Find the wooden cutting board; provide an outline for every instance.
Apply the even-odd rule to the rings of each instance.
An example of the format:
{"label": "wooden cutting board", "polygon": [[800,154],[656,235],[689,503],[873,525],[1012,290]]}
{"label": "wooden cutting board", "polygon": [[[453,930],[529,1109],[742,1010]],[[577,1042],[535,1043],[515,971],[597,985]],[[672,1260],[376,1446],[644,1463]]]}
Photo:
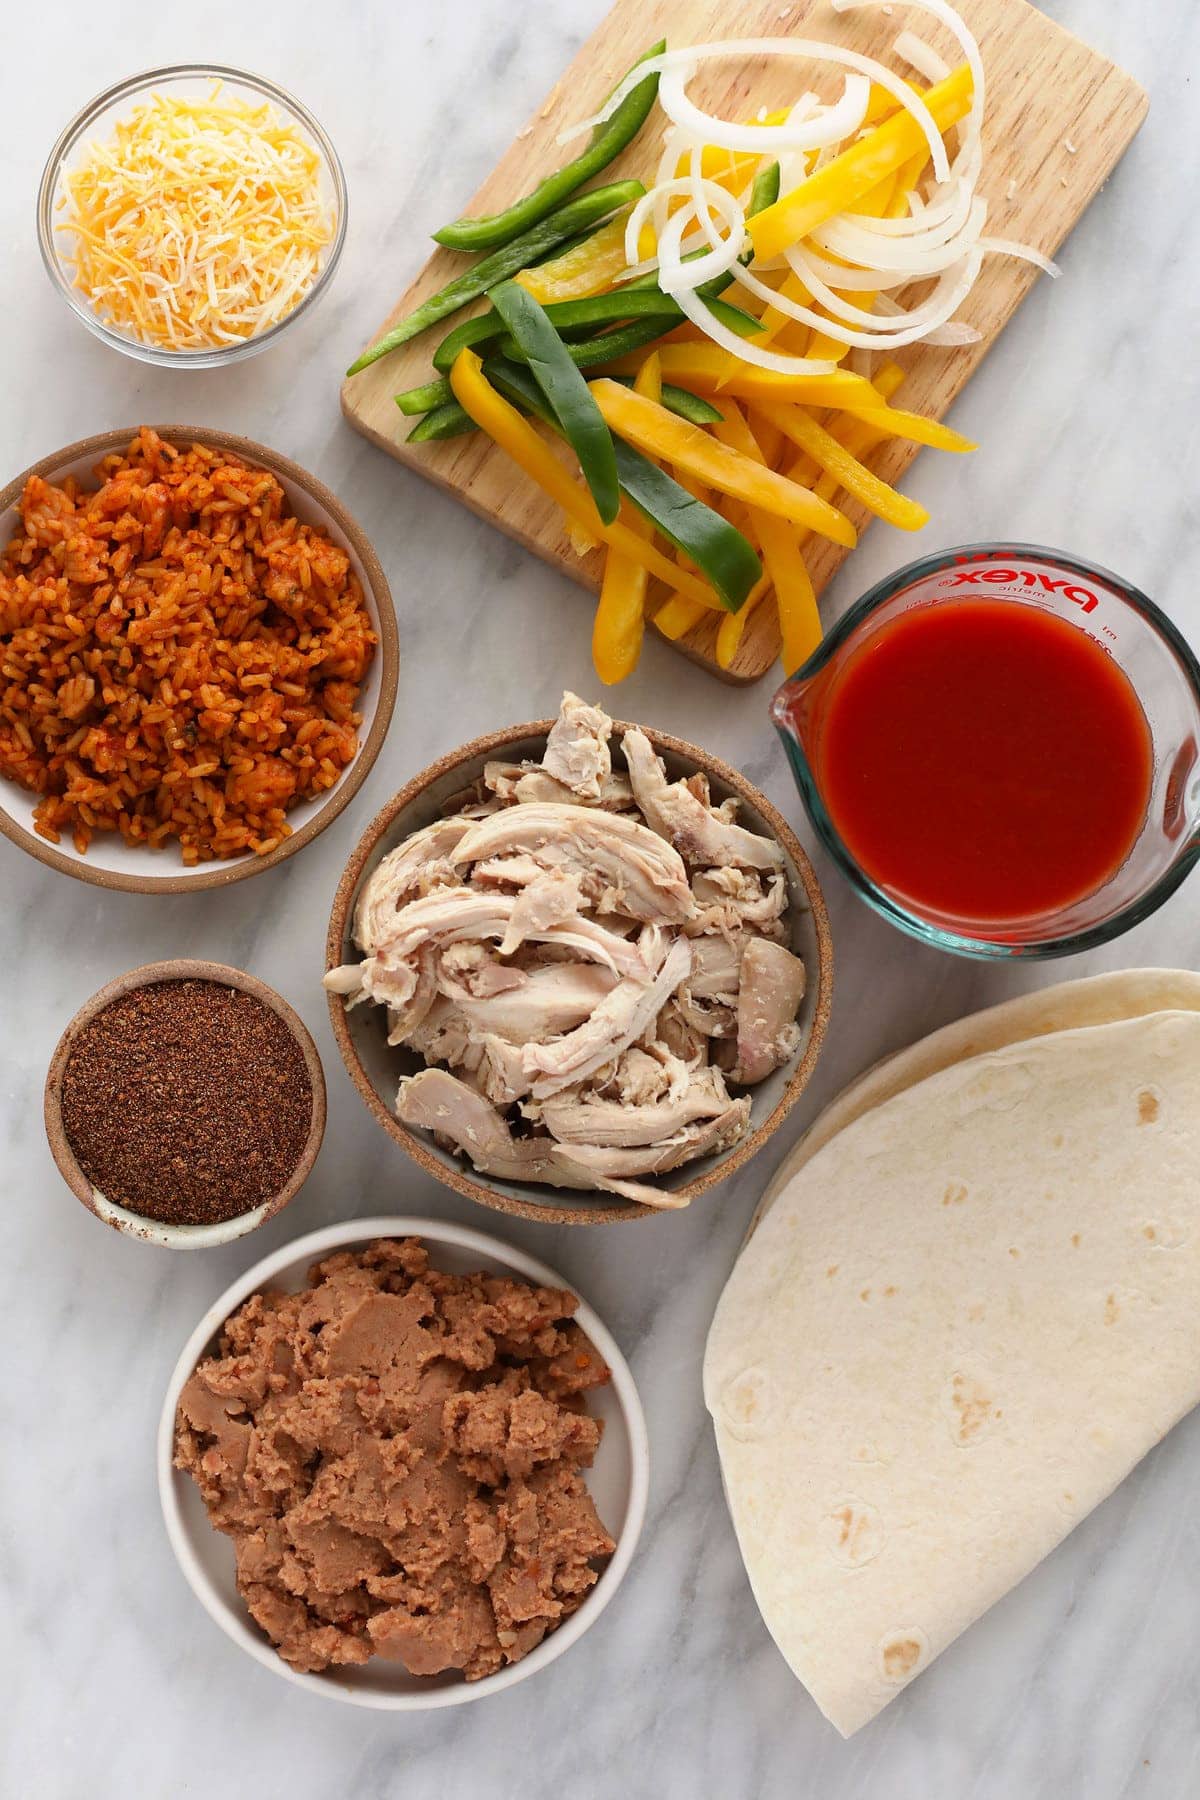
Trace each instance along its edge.
{"label": "wooden cutting board", "polygon": [[[1131,77],[1022,0],[959,0],[959,10],[980,41],[987,77],[983,195],[989,201],[989,233],[1021,240],[1049,254],[1057,249],[1123,154],[1146,114],[1148,97]],[[899,67],[888,48],[905,24],[929,39],[954,63],[962,58],[938,22],[898,1],[892,14],[873,8],[841,16],[822,0],[783,5],[777,0],[619,0],[463,212],[473,214],[499,211],[579,150],[555,143],[560,130],[593,112],[624,71],[661,36],[674,48],[719,38],[807,35],[844,43]],[[430,354],[448,325],[412,341],[343,384],[342,410],[358,430],[594,593],[601,583],[601,555],[579,560],[567,541],[555,506],[481,435],[410,447],[403,441],[412,424],[395,407],[393,395],[430,378]],[[1039,274],[1029,263],[991,256],[961,316],[984,333],[981,343],[961,349],[917,347],[897,355],[909,372],[896,404],[941,418]],[[806,64],[777,58],[768,63],[703,63],[689,91],[705,108],[726,117],[743,117],[794,98]],[[741,683],[757,680],[775,664],[780,645],[773,607],[764,604],[753,615],[730,671],[719,671],[712,655],[716,624],[702,621],[678,646],[721,677]],[[463,257],[438,248],[376,333],[377,337],[468,264]],[[655,111],[636,144],[601,178],[648,177],[658,157],[661,114]],[[848,552],[824,540],[810,542],[810,570],[819,593]],[[901,477],[917,447],[894,441],[877,452],[871,464],[890,483]],[[919,540],[897,532],[897,564],[919,554]],[[869,517],[856,503],[839,501],[861,529]]]}

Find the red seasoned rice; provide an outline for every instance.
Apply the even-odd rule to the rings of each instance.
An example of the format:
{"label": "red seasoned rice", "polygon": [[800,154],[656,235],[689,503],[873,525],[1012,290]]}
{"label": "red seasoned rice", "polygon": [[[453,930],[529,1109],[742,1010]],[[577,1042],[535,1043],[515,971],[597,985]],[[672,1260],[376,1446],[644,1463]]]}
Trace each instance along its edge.
{"label": "red seasoned rice", "polygon": [[82,854],[96,831],[118,830],[129,843],[158,847],[176,838],[185,865],[272,849],[288,834],[287,809],[330,788],[357,754],[358,695],[378,642],[347,556],[320,528],[297,521],[275,476],[201,443],[178,450],[144,427],[126,451],[98,464],[99,491],[29,478],[20,505],[22,527],[0,559],[0,773],[41,796],[33,814],[36,831],[54,843],[67,831]]}

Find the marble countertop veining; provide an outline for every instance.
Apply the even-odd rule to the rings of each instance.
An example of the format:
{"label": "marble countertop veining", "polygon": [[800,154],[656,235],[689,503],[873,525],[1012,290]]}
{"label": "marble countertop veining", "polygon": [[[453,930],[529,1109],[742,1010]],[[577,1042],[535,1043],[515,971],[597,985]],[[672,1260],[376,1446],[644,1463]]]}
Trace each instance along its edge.
{"label": "marble countertop veining", "polygon": [[[6,967],[2,1046],[5,1340],[20,1349],[0,1389],[3,1711],[0,1793],[12,1800],[215,1795],[262,1800],[472,1800],[479,1794],[579,1800],[1171,1800],[1200,1791],[1200,1416],[1184,1423],[1048,1561],[854,1741],[843,1744],[793,1680],[758,1619],[728,1523],[698,1380],[704,1330],[755,1200],[783,1145],[682,1216],[592,1232],[496,1220],[419,1175],[370,1122],[336,1058],[318,980],[328,904],[344,859],[368,818],[415,769],[479,731],[553,710],[564,684],[591,692],[588,609],[576,589],[351,433],[337,411],[338,374],[420,261],[425,233],[454,213],[601,14],[604,0],[517,7],[494,0],[417,7],[411,0],[213,0],[180,25],[175,8],[110,0],[99,17],[76,0],[7,26],[0,237],[4,253],[0,465],[6,476],[58,444],[119,423],[179,421],[238,429],[291,453],[345,496],[384,558],[399,611],[404,662],[394,724],[379,761],[345,816],[298,860],[225,894],[155,899],[108,894],[54,874],[0,843]],[[534,1682],[462,1710],[393,1718],[315,1702],[242,1658],[192,1601],[164,1540],[154,1488],[153,1433],[165,1379],[194,1320],[235,1273],[303,1231],[348,1215],[431,1211],[503,1233],[553,1263],[595,1303],[632,1358],[654,1445],[651,1509],[639,1556],[620,1598],[587,1640]],[[1200,15],[1188,1],[1048,0],[1047,10],[1134,71],[1155,97],[1148,126],[1063,253],[1064,280],[1039,285],[957,407],[953,421],[985,445],[974,459],[921,458],[905,485],[931,507],[928,546],[1001,534],[1073,547],[1129,575],[1199,639],[1196,361],[1200,252],[1191,221],[1200,148]],[[93,341],[51,293],[38,262],[32,207],[41,160],[60,125],[90,94],[134,68],[198,55],[263,70],[305,98],[345,158],[353,205],[348,253],[329,299],[283,346],[235,369],[199,375],[147,369]],[[330,1076],[330,1125],[318,1168],[296,1204],[255,1237],[218,1252],[173,1256],[102,1232],[58,1180],[42,1135],[44,1067],[63,1024],[86,994],[134,963],[179,953],[232,960],[279,986],[313,1028]],[[946,958],[901,938],[860,905],[821,856],[837,946],[836,1006],[824,1060],[788,1136],[864,1064],[959,1014],[1052,979],[1141,962],[1200,966],[1200,888],[1193,882],[1138,931],[1072,966],[999,969]],[[738,761],[795,818],[800,810],[764,713],[768,689],[725,690],[652,640],[620,706]],[[907,553],[879,526],[838,578],[829,603],[839,609]]]}

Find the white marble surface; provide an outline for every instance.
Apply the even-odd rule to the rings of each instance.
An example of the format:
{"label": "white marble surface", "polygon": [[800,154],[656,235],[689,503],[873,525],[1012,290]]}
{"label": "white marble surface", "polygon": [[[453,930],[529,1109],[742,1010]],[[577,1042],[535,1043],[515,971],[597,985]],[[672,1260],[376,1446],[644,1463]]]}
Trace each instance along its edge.
{"label": "white marble surface", "polygon": [[[0,1792],[14,1800],[165,1796],[470,1800],[476,1795],[723,1800],[1170,1800],[1200,1791],[1200,1418],[1186,1422],[1059,1551],[866,1731],[843,1744],[792,1679],[757,1617],[727,1521],[697,1377],[704,1330],[753,1203],[783,1145],[687,1215],[592,1233],[501,1222],[504,1233],[557,1265],[601,1310],[630,1354],[646,1402],[654,1459],[650,1520],[627,1586],[594,1634],[536,1682],[462,1711],[393,1719],[315,1703],[238,1655],[195,1605],[169,1555],[154,1496],[153,1428],[168,1371],[200,1311],[239,1270],[303,1230],[353,1214],[427,1210],[489,1228],[493,1218],[420,1177],[370,1121],[341,1071],[318,982],[327,909],[342,862],[373,811],[417,768],[477,731],[552,710],[565,682],[590,691],[588,610],[577,591],[349,432],[337,412],[337,376],[420,259],[422,234],[452,214],[601,13],[603,0],[520,7],[492,0],[418,6],[410,0],[209,0],[186,28],[141,0],[66,1],[9,24],[0,126],[2,287],[0,470],[7,474],[69,440],[115,424],[180,420],[241,430],[288,451],[340,490],[378,546],[394,586],[405,658],[393,731],[364,789],[336,826],[295,862],[224,894],[152,899],[106,894],[54,874],[0,843],[6,964],[2,1041],[5,1377],[0,1381],[4,1694]],[[922,458],[907,486],[931,507],[930,546],[1001,533],[1075,548],[1130,575],[1198,637],[1195,356],[1200,257],[1191,223],[1200,139],[1200,21],[1188,0],[1048,0],[1048,10],[1139,74],[1156,99],[1147,129],[1064,253],[1064,281],[1037,290],[959,405],[954,420],[986,446],[974,459]],[[305,97],[341,147],[353,197],[349,248],[332,296],[284,347],[227,373],[153,372],[96,344],[51,293],[38,263],[32,209],[40,161],[60,124],[89,94],[133,69],[197,54],[261,69]],[[327,1061],[331,1123],[316,1174],[286,1216],[228,1251],[174,1256],[105,1233],[64,1190],[44,1145],[40,1108],[45,1063],[68,1015],[98,984],[139,961],[184,953],[238,962],[279,986],[305,1016]],[[863,1064],[956,1015],[1053,977],[1143,962],[1200,966],[1200,888],[1194,883],[1138,931],[1084,962],[1035,970],[984,968],[918,948],[867,913],[822,860],[837,945],[837,999],[826,1054],[790,1135]],[[730,756],[795,816],[800,811],[764,714],[767,688],[729,692],[652,642],[621,708]],[[906,555],[907,546],[877,527],[829,596],[836,608]]]}

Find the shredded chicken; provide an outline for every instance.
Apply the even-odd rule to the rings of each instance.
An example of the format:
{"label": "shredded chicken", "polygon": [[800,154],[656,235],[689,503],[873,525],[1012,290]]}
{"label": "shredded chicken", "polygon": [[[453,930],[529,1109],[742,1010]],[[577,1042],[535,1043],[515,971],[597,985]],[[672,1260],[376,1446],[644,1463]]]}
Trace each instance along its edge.
{"label": "shredded chicken", "polygon": [[650,827],[675,846],[688,864],[703,867],[742,866],[755,869],[782,870],[785,861],[778,843],[729,822],[728,815],[711,807],[684,781],[668,783],[663,765],[642,730],[634,728],[625,733],[623,746],[635,798]]}
{"label": "shredded chicken", "polygon": [[497,1180],[606,1191],[668,1210],[684,1203],[656,1178],[735,1143],[749,1129],[750,1095],[729,1090],[754,1086],[798,1051],[805,966],[789,949],[788,892],[780,846],[738,824],[736,798],[715,804],[702,771],[673,782],[643,731],[630,727],[620,742],[625,768],[613,767],[612,722],[601,709],[567,693],[540,764],[492,762],[448,815],[391,849],[363,885],[353,920],[360,960],[330,971],[325,983],[351,1006],[370,999],[387,1008],[388,1040],[425,1065],[400,1080],[396,1113]]}
{"label": "shredded chicken", "polygon": [[604,778],[611,774],[611,755],[609,745],[613,722],[601,709],[587,704],[568,691],[564,696],[559,714],[548,735],[543,764],[546,774],[583,798],[599,802]]}
{"label": "shredded chicken", "polygon": [[800,1034],[794,1020],[805,989],[806,974],[803,962],[782,946],[761,937],[749,940],[741,960],[741,976],[737,1002],[737,1058],[730,1077],[743,1084],[754,1084],[760,1081],[798,1048]]}
{"label": "shredded chicken", "polygon": [[579,875],[587,901],[600,912],[616,912],[647,921],[683,922],[696,908],[684,865],[677,852],[640,821],[627,816],[552,804],[519,804],[472,825],[459,841],[451,855],[457,866],[510,855],[529,860],[546,870],[563,869]]}
{"label": "shredded chicken", "polygon": [[541,764],[515,764],[496,761],[485,765],[483,780],[485,788],[506,804],[544,802],[597,806],[603,810],[630,811],[635,807],[631,784],[627,776],[613,772],[600,776],[598,796],[582,793],[551,776]]}

